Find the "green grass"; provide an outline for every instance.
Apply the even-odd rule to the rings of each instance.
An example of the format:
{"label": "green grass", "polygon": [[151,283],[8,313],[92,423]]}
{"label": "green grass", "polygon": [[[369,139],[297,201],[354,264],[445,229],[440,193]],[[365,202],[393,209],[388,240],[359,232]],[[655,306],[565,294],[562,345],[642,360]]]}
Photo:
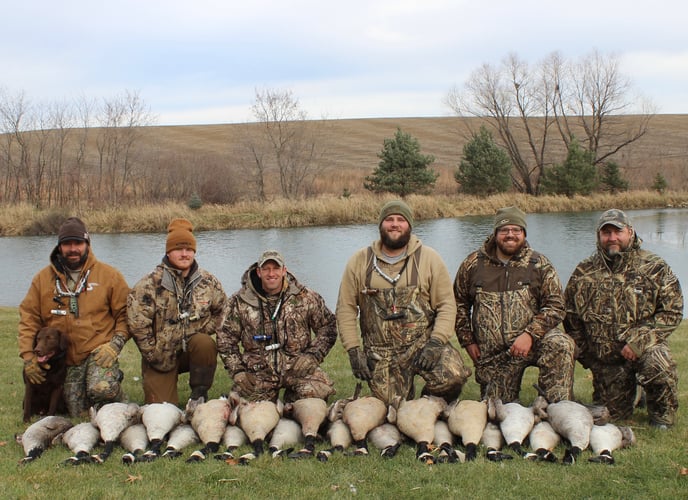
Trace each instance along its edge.
{"label": "green grass", "polygon": [[[0,356],[4,368],[0,377],[3,389],[0,395],[0,469],[4,498],[81,498],[98,499],[121,498],[278,498],[348,498],[356,495],[369,498],[523,498],[688,498],[688,476],[681,474],[681,468],[688,467],[687,396],[684,384],[688,376],[688,322],[684,321],[672,338],[672,348],[680,373],[680,411],[677,425],[669,433],[648,429],[646,412],[639,409],[629,423],[639,439],[636,447],[615,452],[616,464],[612,466],[588,463],[589,450],[584,452],[580,461],[573,466],[529,462],[518,459],[495,464],[484,459],[484,449],[475,463],[424,465],[415,460],[413,445],[405,445],[394,459],[384,459],[373,453],[368,457],[333,456],[327,464],[312,460],[275,460],[265,455],[244,468],[210,459],[198,464],[185,464],[184,458],[125,466],[119,461],[123,451],[119,449],[103,465],[67,466],[60,465],[71,453],[62,445],[48,449],[37,462],[22,466],[17,464],[24,454],[22,448],[14,442],[14,435],[26,429],[21,418],[23,388],[16,339],[17,309],[0,307]],[[338,396],[350,396],[355,384],[342,348],[338,342],[324,365],[336,381]],[[125,347],[122,357],[126,390],[132,400],[142,402],[138,352],[131,341]],[[576,374],[575,395],[585,402],[590,402],[590,375],[578,366]],[[214,398],[229,389],[229,378],[219,369],[210,396]],[[529,404],[535,395],[530,385],[536,377],[536,371],[528,369],[521,399]],[[462,394],[467,398],[478,397],[478,386],[472,379]],[[181,401],[188,397],[188,377],[183,375],[179,385]],[[561,446],[556,452],[561,459],[564,450]]]}

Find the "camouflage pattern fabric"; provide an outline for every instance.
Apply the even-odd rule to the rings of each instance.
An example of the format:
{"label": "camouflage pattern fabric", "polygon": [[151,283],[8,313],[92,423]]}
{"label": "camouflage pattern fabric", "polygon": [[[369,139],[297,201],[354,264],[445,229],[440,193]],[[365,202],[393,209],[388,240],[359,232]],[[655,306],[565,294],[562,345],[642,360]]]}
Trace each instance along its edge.
{"label": "camouflage pattern fabric", "polygon": [[381,289],[375,294],[363,295],[361,302],[361,327],[364,350],[373,369],[369,387],[374,396],[389,405],[396,395],[408,399],[415,397],[414,378],[418,373],[426,382],[423,393],[443,397],[449,401],[457,398],[471,371],[465,367],[460,353],[450,344],[436,347],[442,350],[439,362],[429,371],[419,371],[414,365],[415,358],[429,339],[434,314],[427,303],[422,299],[417,286]]}
{"label": "camouflage pattern fabric", "polygon": [[337,333],[335,316],[329,309],[320,295],[299,283],[291,273],[287,273],[285,287],[281,296],[267,298],[258,292],[258,281],[255,264],[244,273],[242,280],[243,287],[229,299],[229,310],[222,332],[218,333],[217,340],[218,352],[231,378],[239,372],[247,372],[256,377],[257,385],[249,389],[238,387],[235,383],[235,388],[247,399],[258,400],[268,396],[273,401],[280,389],[285,388],[288,394],[296,394],[302,397],[315,397],[326,399],[335,393],[333,380],[319,368],[304,377],[292,377],[289,372],[298,356],[305,353],[312,355],[318,363],[322,362],[336,341]]}
{"label": "camouflage pattern fabric", "polygon": [[188,276],[185,280],[178,271],[168,265],[166,259],[132,288],[127,301],[127,314],[129,330],[143,357],[150,366],[161,372],[165,372],[177,369],[177,357],[187,350],[187,345],[190,337],[200,333],[212,336],[221,330],[226,313],[227,299],[220,281],[210,273],[200,268],[195,260]]}
{"label": "camouflage pattern fabric", "polygon": [[287,375],[280,377],[270,370],[266,370],[255,372],[255,385],[249,388],[242,387],[235,383],[233,389],[246,399],[252,401],[277,400],[280,389],[285,388],[283,400],[286,403],[305,398],[316,398],[327,400],[330,396],[335,394],[334,383],[326,373],[320,368],[316,368],[311,374],[300,377],[291,377]]}
{"label": "camouflage pattern fabric", "polygon": [[[668,346],[668,338],[683,319],[683,295],[677,278],[662,258],[640,248],[640,241],[636,236],[630,249],[609,259],[598,245],[598,251],[580,263],[573,272],[565,291],[566,309],[565,328],[575,341],[579,351],[579,361],[593,372],[593,385],[597,401],[607,405],[620,419],[632,415],[636,382],[646,388],[649,418],[659,423],[673,423],[677,406],[677,373]],[[638,357],[637,361],[629,362],[620,354],[626,343]]]}
{"label": "camouflage pattern fabric", "polygon": [[[470,254],[460,265],[454,283],[454,292],[457,303],[456,333],[461,345],[478,344],[481,355],[475,367],[476,382],[480,384],[482,396],[500,397],[504,402],[518,400],[524,370],[529,366],[537,366],[539,370],[539,384],[551,402],[572,398],[575,346],[573,340],[556,327],[564,317],[564,303],[560,280],[551,262],[543,255],[534,251],[526,242],[523,248],[505,264],[496,258],[496,243],[492,234],[479,250]],[[509,351],[516,337],[526,332],[534,339],[531,350],[527,358],[512,358]]]}
{"label": "camouflage pattern fabric", "polygon": [[507,350],[488,357],[482,355],[475,367],[475,374],[476,382],[481,386],[481,398],[493,397],[502,399],[505,403],[518,400],[524,371],[528,366],[535,366],[539,368],[538,385],[543,391],[547,400],[553,403],[562,400],[573,400],[574,354],[574,341],[560,329],[552,329],[544,337],[534,344],[528,356],[524,358],[512,357]]}
{"label": "camouflage pattern fabric", "polygon": [[85,361],[78,365],[68,366],[64,389],[64,397],[69,414],[73,418],[84,416],[90,406],[97,404],[121,401],[126,399],[121,387],[121,382],[125,376],[119,367],[119,362],[115,361],[111,367],[105,368],[98,366],[93,359],[93,355],[89,355]]}

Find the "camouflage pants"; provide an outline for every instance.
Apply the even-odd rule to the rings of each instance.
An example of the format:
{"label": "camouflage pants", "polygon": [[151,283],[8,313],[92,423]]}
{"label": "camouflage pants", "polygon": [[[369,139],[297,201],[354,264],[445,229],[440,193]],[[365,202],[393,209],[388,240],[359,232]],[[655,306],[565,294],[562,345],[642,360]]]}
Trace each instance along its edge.
{"label": "camouflage pants", "polygon": [[441,351],[438,363],[429,371],[418,370],[414,365],[415,358],[425,344],[425,339],[421,342],[417,342],[408,348],[384,349],[377,347],[370,348],[367,353],[368,358],[374,363],[372,378],[368,383],[372,394],[387,404],[391,403],[395,396],[400,396],[404,399],[412,399],[415,395],[414,379],[417,374],[424,379],[425,383],[422,393],[442,397],[449,402],[458,398],[464,385],[471,374],[471,370],[465,366],[459,351],[450,344],[436,347]]}
{"label": "camouflage pants", "polygon": [[559,329],[553,329],[546,333],[543,338],[536,342],[527,357],[523,358],[510,356],[508,350],[489,357],[479,359],[475,366],[476,382],[481,386],[481,398],[493,397],[499,398],[504,402],[518,401],[524,370],[530,366],[535,366],[539,368],[538,381],[539,387],[543,390],[548,401],[552,403],[573,398],[573,379],[575,362],[574,355],[574,342],[569,336]]}
{"label": "camouflage pants", "polygon": [[593,377],[593,399],[595,403],[606,405],[613,419],[626,419],[632,416],[638,383],[645,389],[649,419],[657,423],[669,425],[675,424],[675,416],[678,406],[678,378],[676,366],[667,345],[660,344],[649,348],[636,362],[626,362],[619,364],[605,364],[597,360],[593,361],[590,367]]}
{"label": "camouflage pants", "polygon": [[120,384],[124,376],[117,361],[109,368],[102,368],[93,361],[93,356],[89,354],[89,357],[79,365],[68,367],[64,388],[64,397],[70,417],[80,417],[94,404],[126,400]]}
{"label": "camouflage pants", "polygon": [[326,401],[330,396],[335,394],[334,383],[326,373],[319,366],[311,374],[301,377],[278,376],[271,370],[252,372],[256,383],[250,387],[242,387],[235,383],[232,389],[244,398],[253,401],[260,401],[265,400],[276,401],[281,389],[285,388],[284,399],[285,403],[305,398],[318,398]]}

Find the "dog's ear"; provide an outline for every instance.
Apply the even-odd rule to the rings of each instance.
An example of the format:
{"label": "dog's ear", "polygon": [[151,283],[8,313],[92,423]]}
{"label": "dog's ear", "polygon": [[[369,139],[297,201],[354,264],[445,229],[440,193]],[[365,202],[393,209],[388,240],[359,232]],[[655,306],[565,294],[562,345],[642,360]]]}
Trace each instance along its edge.
{"label": "dog's ear", "polygon": [[59,346],[61,351],[65,352],[68,348],[70,343],[68,335],[60,331],[59,330],[60,339]]}

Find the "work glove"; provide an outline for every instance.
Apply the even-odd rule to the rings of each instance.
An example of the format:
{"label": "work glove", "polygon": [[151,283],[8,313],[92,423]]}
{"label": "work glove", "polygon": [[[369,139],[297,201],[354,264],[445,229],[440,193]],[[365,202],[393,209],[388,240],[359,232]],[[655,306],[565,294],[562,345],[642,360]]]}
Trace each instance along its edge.
{"label": "work glove", "polygon": [[306,353],[304,353],[297,356],[290,370],[293,377],[303,377],[308,375],[312,373],[319,365],[318,361],[314,355]]}
{"label": "work glove", "polygon": [[45,375],[47,370],[51,367],[48,365],[42,365],[45,367],[45,371],[39,363],[37,357],[33,356],[32,358],[24,362],[24,367],[23,371],[26,378],[31,384],[37,385],[43,383],[46,379]]}
{"label": "work glove", "polygon": [[255,375],[246,371],[242,371],[234,374],[233,378],[234,386],[238,388],[238,392],[243,396],[247,396],[254,392],[256,388],[257,383],[257,379]]}
{"label": "work glove", "polygon": [[98,346],[92,352],[94,361],[99,367],[106,368],[110,368],[117,359],[125,342],[125,338],[119,335],[115,335],[109,343]]}
{"label": "work glove", "polygon": [[428,371],[432,370],[439,360],[441,356],[444,345],[441,340],[434,338],[430,338],[416,357],[415,364],[417,368],[424,371]]}
{"label": "work glove", "polygon": [[372,375],[369,367],[365,353],[358,347],[353,347],[347,351],[348,353],[349,359],[353,374],[358,379],[367,381],[371,379]]}

